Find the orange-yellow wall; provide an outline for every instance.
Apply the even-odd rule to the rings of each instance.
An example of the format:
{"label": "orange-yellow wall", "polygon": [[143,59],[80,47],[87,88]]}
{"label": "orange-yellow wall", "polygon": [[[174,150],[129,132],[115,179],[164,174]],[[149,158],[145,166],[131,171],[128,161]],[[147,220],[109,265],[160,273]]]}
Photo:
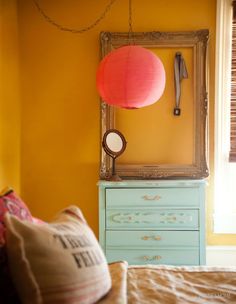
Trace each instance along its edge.
{"label": "orange-yellow wall", "polygon": [[[40,16],[32,0],[18,0],[20,73],[21,127],[21,143],[20,150],[21,160],[20,169],[21,195],[28,204],[33,214],[46,220],[50,219],[60,209],[70,204],[76,204],[80,206],[93,229],[97,232],[98,226],[98,208],[97,183],[99,176],[100,133],[99,99],[95,85],[95,78],[96,70],[99,60],[99,31],[128,31],[128,0],[117,0],[111,10],[98,26],[83,34],[79,35],[60,31],[49,24]],[[209,91],[210,163],[211,175],[209,182],[207,201],[207,225],[208,229],[207,238],[209,244],[232,244],[236,242],[235,236],[216,237],[211,230],[211,221],[213,209],[213,152],[214,144],[213,140],[214,132],[214,77],[216,0],[200,0],[196,1],[182,0],[168,0],[168,6],[166,1],[156,0],[143,1],[135,0],[133,4],[133,31],[150,31],[154,30],[167,31],[195,30],[206,28],[210,29],[209,54],[210,80]],[[89,24],[97,18],[109,0],[96,1],[92,0],[81,1],[73,0],[65,1],[49,0],[41,0],[40,4],[46,13],[63,25],[79,28]],[[7,164],[1,158],[1,167]],[[8,158],[7,165],[10,166]]]}
{"label": "orange-yellow wall", "polygon": [[0,3],[0,186],[11,185],[18,191],[20,191],[20,128],[21,130],[20,121],[20,109],[19,86],[19,74],[18,51],[18,32],[17,11],[16,0],[1,0]]}

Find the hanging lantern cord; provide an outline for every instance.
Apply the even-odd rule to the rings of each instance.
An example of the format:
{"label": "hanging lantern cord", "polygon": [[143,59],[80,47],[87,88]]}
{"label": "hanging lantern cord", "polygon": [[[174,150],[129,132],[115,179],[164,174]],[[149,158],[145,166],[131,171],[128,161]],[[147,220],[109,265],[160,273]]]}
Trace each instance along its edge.
{"label": "hanging lantern cord", "polygon": [[90,30],[96,26],[102,19],[104,19],[108,11],[109,11],[116,0],[110,0],[109,2],[100,16],[92,23],[90,25],[80,29],[75,29],[66,27],[56,22],[44,12],[44,11],[40,6],[38,2],[38,0],[33,0],[34,3],[39,12],[43,17],[46,21],[55,27],[62,31],[65,31],[70,32],[76,34],[80,34]]}
{"label": "hanging lantern cord", "polygon": [[132,21],[132,0],[129,0],[129,32],[128,34],[129,44],[135,44],[134,38],[133,36]]}

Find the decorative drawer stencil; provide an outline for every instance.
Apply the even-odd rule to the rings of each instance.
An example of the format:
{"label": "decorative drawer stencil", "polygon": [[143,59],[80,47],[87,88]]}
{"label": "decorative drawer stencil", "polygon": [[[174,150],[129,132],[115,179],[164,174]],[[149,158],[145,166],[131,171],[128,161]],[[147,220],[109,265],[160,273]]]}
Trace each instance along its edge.
{"label": "decorative drawer stencil", "polygon": [[184,265],[198,265],[205,264],[205,213],[204,209],[205,195],[205,180],[161,180],[159,181],[127,181],[117,182],[101,181],[98,183],[99,187],[99,240],[109,262],[120,260],[126,260],[131,264],[161,264]]}
{"label": "decorative drawer stencil", "polygon": [[154,228],[158,229],[162,228],[169,229],[185,229],[189,228],[196,229],[198,228],[198,210],[162,210],[154,209],[146,211],[144,210],[135,210],[129,209],[125,210],[124,209],[120,210],[106,210],[106,228],[109,229],[134,228],[138,229],[143,228]]}

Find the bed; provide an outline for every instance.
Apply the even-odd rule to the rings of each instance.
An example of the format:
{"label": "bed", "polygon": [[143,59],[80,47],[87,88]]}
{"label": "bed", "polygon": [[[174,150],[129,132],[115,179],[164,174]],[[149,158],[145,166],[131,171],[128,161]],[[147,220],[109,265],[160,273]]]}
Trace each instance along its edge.
{"label": "bed", "polygon": [[167,304],[188,304],[229,303],[236,303],[236,268],[206,267],[208,266],[193,266],[179,267],[162,265],[158,265],[133,266],[129,265],[124,261],[109,264],[109,267],[112,279],[112,289],[103,299],[98,302],[100,304],[123,304],[127,303],[132,304],[150,304],[154,303]]}

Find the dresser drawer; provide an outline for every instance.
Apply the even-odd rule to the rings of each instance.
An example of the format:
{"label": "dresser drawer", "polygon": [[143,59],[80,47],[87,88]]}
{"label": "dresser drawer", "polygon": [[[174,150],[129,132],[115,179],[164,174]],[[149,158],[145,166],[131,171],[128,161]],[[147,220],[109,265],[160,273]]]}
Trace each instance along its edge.
{"label": "dresser drawer", "polygon": [[152,231],[106,231],[106,248],[115,247],[128,247],[132,248],[133,247],[138,248],[147,247],[145,248],[152,247],[163,247],[167,246],[174,247],[182,246],[187,247],[198,247],[199,241],[199,231]]}
{"label": "dresser drawer", "polygon": [[147,211],[142,209],[138,210],[127,209],[119,210],[116,209],[112,210],[106,210],[106,229],[137,229],[142,230],[139,228],[146,229],[153,229],[157,230],[162,229],[170,229],[185,230],[185,229],[192,230],[197,230],[199,225],[198,214],[198,210],[193,209],[167,210],[156,209]]}
{"label": "dresser drawer", "polygon": [[192,187],[186,188],[132,188],[110,189],[106,189],[106,208],[115,207],[140,207],[174,206],[199,206],[199,189]]}
{"label": "dresser drawer", "polygon": [[146,249],[142,250],[128,249],[119,249],[114,250],[108,249],[106,251],[106,255],[108,262],[111,262],[125,260],[130,264],[134,264],[138,265],[143,264],[158,264],[181,265],[195,265],[199,264],[199,249],[173,249],[160,249],[156,250]]}

